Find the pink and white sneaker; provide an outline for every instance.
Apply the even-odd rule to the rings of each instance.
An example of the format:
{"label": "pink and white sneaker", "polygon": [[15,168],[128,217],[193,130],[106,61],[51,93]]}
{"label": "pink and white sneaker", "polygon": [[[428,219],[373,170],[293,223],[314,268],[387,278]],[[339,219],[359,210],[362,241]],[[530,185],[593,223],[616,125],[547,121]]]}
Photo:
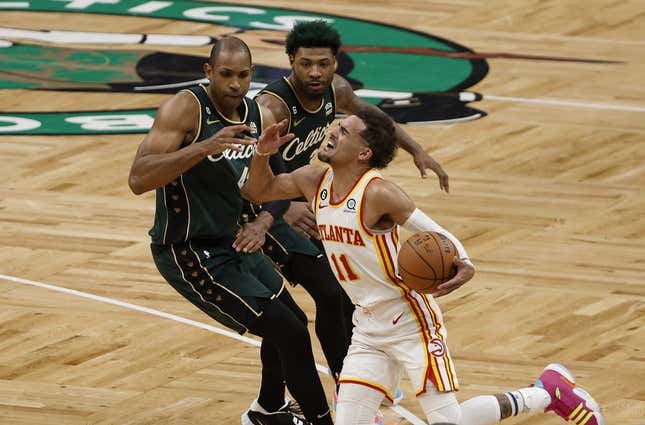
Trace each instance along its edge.
{"label": "pink and white sneaker", "polygon": [[552,402],[544,411],[553,411],[567,421],[570,421],[577,425],[604,425],[604,420],[597,402],[591,397],[587,391],[575,385],[575,379],[572,374],[564,365],[553,363],[546,367],[534,385],[545,390],[550,394]]}

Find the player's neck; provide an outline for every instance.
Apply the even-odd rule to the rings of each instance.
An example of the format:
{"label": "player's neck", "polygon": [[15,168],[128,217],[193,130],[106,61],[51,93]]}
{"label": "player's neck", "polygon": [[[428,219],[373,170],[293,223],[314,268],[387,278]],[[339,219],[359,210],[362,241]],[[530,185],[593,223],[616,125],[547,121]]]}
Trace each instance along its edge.
{"label": "player's neck", "polygon": [[357,182],[369,168],[357,166],[355,163],[347,166],[341,167],[333,166],[333,197],[332,201],[338,201],[347,196],[349,192],[353,189]]}
{"label": "player's neck", "polygon": [[226,119],[230,121],[237,122],[241,121],[241,115],[239,110],[240,104],[236,105],[237,106],[224,105],[217,101],[209,91],[208,95],[213,105],[219,114]]}
{"label": "player's neck", "polygon": [[241,117],[238,108],[232,108],[228,109],[219,107],[221,106],[216,105],[217,108],[221,115],[225,118],[230,121],[237,122],[241,121]]}

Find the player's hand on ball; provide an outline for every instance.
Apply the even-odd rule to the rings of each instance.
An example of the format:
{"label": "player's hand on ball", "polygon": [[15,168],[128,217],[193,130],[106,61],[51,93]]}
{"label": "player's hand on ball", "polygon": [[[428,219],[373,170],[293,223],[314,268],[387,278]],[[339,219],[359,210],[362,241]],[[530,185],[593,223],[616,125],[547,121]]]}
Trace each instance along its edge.
{"label": "player's hand on ball", "polygon": [[469,262],[467,262],[455,256],[453,260],[453,266],[456,267],[457,271],[454,277],[438,286],[433,292],[427,291],[422,291],[431,293],[436,298],[448,294],[457,289],[472,279],[475,273],[475,267]]}

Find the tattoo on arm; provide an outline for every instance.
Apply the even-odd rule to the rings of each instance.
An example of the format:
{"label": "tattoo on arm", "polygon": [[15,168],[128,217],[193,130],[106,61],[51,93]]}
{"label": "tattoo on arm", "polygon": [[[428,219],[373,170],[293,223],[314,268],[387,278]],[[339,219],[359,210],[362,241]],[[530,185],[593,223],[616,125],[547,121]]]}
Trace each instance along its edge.
{"label": "tattoo on arm", "polygon": [[511,416],[512,415],[512,411],[513,409],[511,405],[511,402],[506,395],[502,394],[496,394],[494,395],[498,402],[500,407],[500,419],[504,419]]}

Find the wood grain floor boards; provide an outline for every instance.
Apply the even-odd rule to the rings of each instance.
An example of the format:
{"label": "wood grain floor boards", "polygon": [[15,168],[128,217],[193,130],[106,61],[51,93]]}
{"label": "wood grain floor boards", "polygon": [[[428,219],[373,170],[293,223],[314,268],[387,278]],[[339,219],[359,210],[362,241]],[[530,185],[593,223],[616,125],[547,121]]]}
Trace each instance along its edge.
{"label": "wood grain floor boards", "polygon": [[[489,114],[481,120],[451,125],[405,126],[406,130],[445,167],[451,178],[451,194],[440,193],[436,178],[420,179],[407,154],[401,152],[385,174],[406,189],[420,207],[462,239],[479,269],[472,283],[440,300],[461,385],[459,400],[529,385],[549,361],[564,362],[602,405],[607,425],[643,425],[645,421],[645,191],[645,85],[645,13],[640,1],[496,1],[372,0],[315,2],[308,0],[297,3],[299,9],[374,20],[444,37],[478,51],[613,60],[624,63],[600,64],[490,58],[488,76],[471,89],[485,95],[481,102],[472,104]],[[258,389],[260,365],[257,346],[164,318],[0,277],[0,423],[10,425],[88,425],[201,424],[236,425]],[[215,324],[163,282],[152,261],[147,233],[154,215],[154,195],[133,196],[127,186],[128,169],[142,135],[80,136],[0,136],[0,274],[55,285],[146,307],[200,322]],[[223,26],[148,18],[16,12],[0,13],[0,26],[35,30],[102,31],[221,35],[231,30]],[[0,111],[70,111],[157,107],[168,95],[149,94],[0,90]],[[282,47],[262,41],[273,33],[241,34],[250,45],[257,63],[287,66]],[[507,419],[508,425],[554,425],[562,421],[553,414]],[[211,47],[120,46],[135,51],[158,49],[205,56]],[[289,289],[313,322],[315,306],[301,288]],[[421,415],[407,379],[403,406]],[[271,7],[294,7],[290,0],[270,1]],[[324,362],[317,340],[313,340],[317,361]],[[332,380],[322,378],[330,392]]]}

